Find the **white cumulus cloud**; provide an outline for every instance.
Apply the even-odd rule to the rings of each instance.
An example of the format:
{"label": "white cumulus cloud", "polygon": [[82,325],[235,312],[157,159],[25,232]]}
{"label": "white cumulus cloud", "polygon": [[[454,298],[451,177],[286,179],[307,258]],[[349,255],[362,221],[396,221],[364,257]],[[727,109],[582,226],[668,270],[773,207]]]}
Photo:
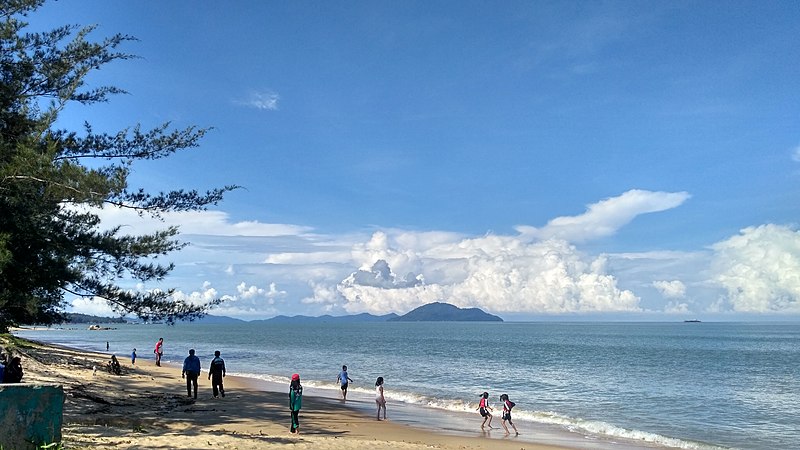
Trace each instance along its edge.
{"label": "white cumulus cloud", "polygon": [[334,286],[321,283],[312,282],[308,283],[312,290],[312,295],[302,299],[301,302],[308,304],[324,304],[333,305],[340,301],[340,297]]}
{"label": "white cumulus cloud", "polygon": [[[378,259],[367,269],[356,271],[340,283],[338,289],[345,301],[344,308],[350,312],[369,312],[377,314],[392,312],[403,313],[420,305],[434,301],[445,301],[461,307],[478,307],[494,312],[572,313],[579,312],[639,311],[639,298],[630,291],[618,288],[614,277],[605,273],[605,260],[601,258],[588,258],[562,239],[528,243],[518,238],[490,235],[478,238],[439,243],[435,247],[417,252],[400,246],[385,233],[376,233],[369,242],[359,248],[362,252]],[[412,268],[416,269],[408,274],[420,273],[411,277],[401,274]],[[390,261],[396,261],[403,270],[397,271]]]}
{"label": "white cumulus cloud", "polygon": [[550,220],[542,229],[523,225],[517,226],[517,230],[525,237],[544,240],[552,238],[561,239],[571,242],[581,242],[612,235],[620,228],[629,223],[639,215],[667,210],[679,206],[691,196],[686,192],[655,192],[643,190],[630,190],[617,197],[606,199],[588,206],[586,213],[576,216],[563,216]]}
{"label": "white cumulus cloud", "polygon": [[72,312],[105,317],[113,317],[119,315],[112,310],[107,301],[100,298],[89,298],[79,297],[72,300],[70,304]]}
{"label": "white cumulus cloud", "polygon": [[687,303],[675,301],[673,302],[668,302],[663,311],[668,314],[685,314],[690,313],[689,307]]}
{"label": "white cumulus cloud", "polygon": [[660,281],[655,281],[651,284],[666,298],[681,298],[685,297],[686,293],[686,287],[684,283],[678,280],[667,281],[664,280]]}
{"label": "white cumulus cloud", "polygon": [[[742,229],[739,234],[712,246],[715,256],[712,265],[713,274],[712,281],[723,287],[727,294],[726,301],[734,311],[741,312],[771,313],[780,312],[800,313],[800,233],[786,226],[768,224]],[[720,310],[720,304],[715,307]]]}
{"label": "white cumulus cloud", "polygon": [[219,294],[217,290],[210,285],[212,283],[205,281],[201,290],[189,292],[176,291],[172,295],[173,299],[195,305],[202,305],[219,298]]}
{"label": "white cumulus cloud", "polygon": [[237,287],[238,294],[236,300],[240,299],[247,300],[259,298],[273,299],[283,297],[287,295],[286,291],[278,290],[275,282],[271,283],[267,289],[261,288],[254,285],[246,286],[248,285],[242,281]]}

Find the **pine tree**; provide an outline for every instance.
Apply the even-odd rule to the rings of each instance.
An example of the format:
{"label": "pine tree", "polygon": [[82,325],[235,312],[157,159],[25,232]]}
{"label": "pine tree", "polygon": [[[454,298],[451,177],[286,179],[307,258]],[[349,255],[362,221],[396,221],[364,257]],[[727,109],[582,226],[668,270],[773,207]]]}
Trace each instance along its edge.
{"label": "pine tree", "polygon": [[237,187],[228,186],[201,193],[194,190],[178,190],[154,194],[128,185],[128,176],[135,161],[163,159],[178,151],[197,147],[207,129],[190,128],[175,130],[168,123],[151,130],[142,130],[139,125],[113,133],[95,133],[88,122],[80,131],[57,129],[54,124],[64,108],[71,104],[93,105],[125,91],[113,86],[86,88],[86,75],[111,62],[134,57],[117,49],[134,37],[118,34],[95,43],[88,39],[94,27],[63,26],[45,33],[27,33],[25,18],[43,4],[44,0],[0,0],[0,197],[0,332],[22,323],[54,324],[63,320],[66,295],[105,299],[117,314],[132,313],[145,320],[173,321],[199,317],[220,300],[197,306],[173,299],[171,289],[142,292],[122,289],[118,281],[128,279],[144,282],[162,281],[173,268],[173,264],[159,264],[155,260],[186,245],[178,240],[175,226],[146,235],[124,235],[119,228],[101,231],[97,208],[109,207],[128,208],[156,218],[167,212],[201,210],[222,200],[223,194]]}

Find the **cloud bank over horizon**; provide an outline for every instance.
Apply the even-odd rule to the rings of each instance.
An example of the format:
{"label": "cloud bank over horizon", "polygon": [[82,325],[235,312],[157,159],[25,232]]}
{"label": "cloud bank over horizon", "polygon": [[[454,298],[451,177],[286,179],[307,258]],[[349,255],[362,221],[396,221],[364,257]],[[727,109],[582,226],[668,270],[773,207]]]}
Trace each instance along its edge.
{"label": "cloud bank over horizon", "polygon": [[[701,313],[800,314],[800,233],[787,226],[767,224],[748,228],[699,252],[658,251],[614,254],[588,254],[577,245],[615,233],[639,215],[669,210],[690,199],[689,194],[633,190],[588,206],[585,215],[555,218],[542,228],[518,227],[519,234],[471,236],[447,231],[412,231],[390,228],[344,235],[323,235],[310,227],[286,224],[265,224],[254,221],[231,223],[227,214],[217,211],[175,215],[167,215],[164,222],[153,223],[124,211],[102,211],[105,225],[124,224],[137,233],[163,228],[166,224],[182,224],[193,244],[174,256],[177,267],[169,282],[177,285],[176,299],[199,303],[215,297],[226,301],[211,313],[244,318],[265,318],[280,314],[404,313],[429,302],[442,301],[462,307],[478,307],[493,313],[553,315],[568,314],[621,313],[696,314]],[[101,300],[73,299],[72,310],[90,313],[105,311]]]}

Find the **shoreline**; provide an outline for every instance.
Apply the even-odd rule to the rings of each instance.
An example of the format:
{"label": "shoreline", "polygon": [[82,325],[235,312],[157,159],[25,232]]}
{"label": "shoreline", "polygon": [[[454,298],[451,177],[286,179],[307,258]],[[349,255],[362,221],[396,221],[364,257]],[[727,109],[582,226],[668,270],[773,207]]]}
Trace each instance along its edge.
{"label": "shoreline", "polygon": [[[123,375],[111,375],[104,370],[110,355],[17,338],[21,345],[12,351],[23,356],[24,382],[61,384],[65,389],[63,448],[113,447],[118,448],[237,448],[241,449],[276,448],[290,444],[297,448],[329,449],[333,450],[359,448],[409,449],[437,448],[441,449],[558,450],[576,449],[580,447],[524,440],[478,436],[467,436],[424,429],[393,421],[391,409],[388,421],[378,421],[361,408],[343,405],[339,400],[306,393],[300,417],[300,435],[290,433],[287,395],[262,380],[230,375],[225,378],[226,398],[213,398],[206,370],[199,379],[198,400],[187,399],[185,383],[180,377],[181,367],[169,364],[158,367],[146,359],[133,367],[128,358],[120,358]],[[497,422],[495,431],[504,432]],[[3,338],[4,347],[9,339]]]}

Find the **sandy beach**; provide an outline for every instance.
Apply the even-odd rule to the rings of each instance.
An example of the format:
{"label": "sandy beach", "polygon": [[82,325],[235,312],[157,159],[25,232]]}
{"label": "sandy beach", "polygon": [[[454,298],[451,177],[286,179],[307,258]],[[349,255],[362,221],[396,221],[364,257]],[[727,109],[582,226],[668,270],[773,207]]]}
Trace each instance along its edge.
{"label": "sandy beach", "polygon": [[9,344],[8,335],[0,338],[3,346],[22,356],[25,373],[23,381],[31,383],[55,383],[63,386],[65,393],[63,440],[64,448],[169,449],[260,449],[283,448],[306,449],[500,449],[558,449],[563,447],[519,441],[512,436],[507,439],[484,438],[477,429],[475,436],[454,436],[417,429],[390,421],[381,421],[343,406],[340,402],[306,395],[300,415],[300,435],[289,433],[288,397],[286,393],[266,390],[253,380],[231,376],[225,378],[226,398],[213,398],[206,372],[201,375],[198,400],[187,397],[185,384],[179,367],[169,366],[156,367],[151,360],[143,360],[134,366],[128,358],[121,357],[122,375],[112,375],[105,370],[109,355],[80,351],[14,339],[15,344]]}

